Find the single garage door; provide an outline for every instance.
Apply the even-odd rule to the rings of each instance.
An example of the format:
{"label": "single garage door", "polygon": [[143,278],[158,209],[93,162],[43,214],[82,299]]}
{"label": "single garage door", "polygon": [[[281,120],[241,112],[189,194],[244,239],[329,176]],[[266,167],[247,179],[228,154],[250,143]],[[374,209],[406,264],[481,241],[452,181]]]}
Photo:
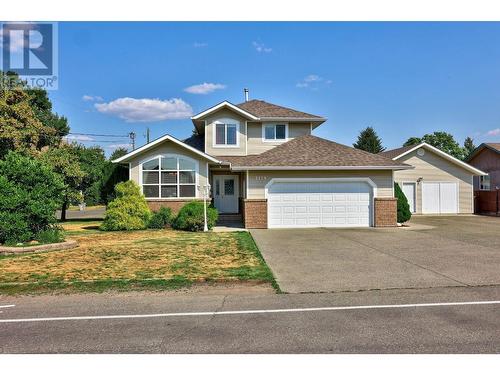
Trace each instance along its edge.
{"label": "single garage door", "polygon": [[453,182],[424,182],[422,185],[422,214],[439,214],[458,213],[458,192],[457,183]]}
{"label": "single garage door", "polygon": [[371,222],[372,202],[372,188],[367,182],[316,182],[313,180],[301,182],[275,182],[268,188],[268,228],[317,227],[369,227]]}

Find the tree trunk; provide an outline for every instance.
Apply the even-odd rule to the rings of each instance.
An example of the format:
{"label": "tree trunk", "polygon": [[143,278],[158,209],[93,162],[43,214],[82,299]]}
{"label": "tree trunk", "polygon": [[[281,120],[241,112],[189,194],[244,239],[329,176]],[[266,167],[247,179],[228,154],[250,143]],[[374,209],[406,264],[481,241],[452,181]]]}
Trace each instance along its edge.
{"label": "tree trunk", "polygon": [[65,200],[63,203],[61,210],[61,217],[60,221],[66,221],[66,213],[68,206],[68,202]]}

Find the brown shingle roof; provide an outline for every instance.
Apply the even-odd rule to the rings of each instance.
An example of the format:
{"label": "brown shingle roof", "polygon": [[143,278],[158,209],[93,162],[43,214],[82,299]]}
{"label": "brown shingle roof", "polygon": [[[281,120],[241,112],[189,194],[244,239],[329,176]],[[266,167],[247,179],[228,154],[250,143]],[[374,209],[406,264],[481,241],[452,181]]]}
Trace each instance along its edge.
{"label": "brown shingle roof", "polygon": [[373,154],[318,137],[310,135],[305,135],[294,139],[258,155],[245,156],[239,157],[218,157],[218,159],[231,163],[233,167],[241,166],[250,167],[386,167],[389,169],[396,167],[402,168],[411,167],[406,164],[400,163],[380,155]]}
{"label": "brown shingle roof", "polygon": [[250,101],[238,104],[236,106],[260,118],[293,118],[316,119],[321,120],[322,117],[299,111],[285,107],[273,104],[260,100],[250,100]]}
{"label": "brown shingle roof", "polygon": [[415,147],[418,145],[412,145],[410,146],[405,146],[398,148],[390,150],[387,150],[379,153],[378,155],[381,155],[388,158],[392,159]]}
{"label": "brown shingle roof", "polygon": [[500,153],[500,143],[483,143],[477,147],[467,158],[466,161],[468,162],[472,160],[475,156],[479,154],[479,152],[485,148],[487,148],[495,152]]}

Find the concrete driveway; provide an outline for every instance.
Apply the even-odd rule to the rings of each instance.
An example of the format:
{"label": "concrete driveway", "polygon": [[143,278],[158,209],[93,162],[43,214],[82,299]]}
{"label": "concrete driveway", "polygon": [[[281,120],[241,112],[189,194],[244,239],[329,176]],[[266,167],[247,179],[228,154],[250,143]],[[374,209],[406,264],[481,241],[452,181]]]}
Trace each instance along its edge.
{"label": "concrete driveway", "polygon": [[271,268],[281,289],[289,293],[348,291],[402,288],[421,288],[488,285],[500,284],[500,218],[480,216],[443,216],[439,217],[414,217],[410,228],[368,229],[294,229],[252,230],[251,232],[267,263]]}

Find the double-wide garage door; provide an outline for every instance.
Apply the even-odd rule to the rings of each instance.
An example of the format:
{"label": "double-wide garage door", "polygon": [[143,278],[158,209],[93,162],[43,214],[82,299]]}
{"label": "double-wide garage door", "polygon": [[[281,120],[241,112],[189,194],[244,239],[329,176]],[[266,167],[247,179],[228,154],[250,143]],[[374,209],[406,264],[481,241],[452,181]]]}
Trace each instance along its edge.
{"label": "double-wide garage door", "polygon": [[458,213],[458,187],[456,182],[422,182],[422,214],[449,214]]}
{"label": "double-wide garage door", "polygon": [[275,182],[268,189],[268,228],[319,227],[365,227],[370,226],[372,209],[372,188],[367,182],[316,182],[313,180],[297,182]]}

